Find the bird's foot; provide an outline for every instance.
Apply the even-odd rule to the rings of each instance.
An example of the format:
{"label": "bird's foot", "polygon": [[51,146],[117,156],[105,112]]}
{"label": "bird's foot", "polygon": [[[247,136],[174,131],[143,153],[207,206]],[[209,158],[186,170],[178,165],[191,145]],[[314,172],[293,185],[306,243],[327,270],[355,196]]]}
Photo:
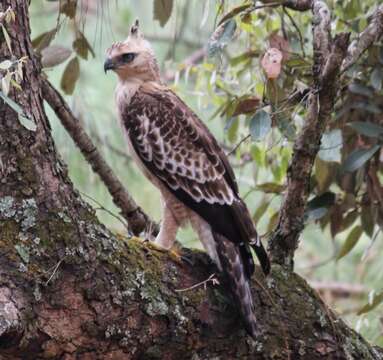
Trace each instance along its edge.
{"label": "bird's foot", "polygon": [[152,240],[144,239],[143,242],[147,248],[156,251],[163,253],[167,253],[173,261],[179,264],[183,264],[185,262],[189,264],[189,265],[193,265],[191,261],[192,260],[189,260],[188,256],[182,254],[181,245],[177,242],[175,242],[173,246],[170,248],[163,247],[163,246],[155,241],[150,241]]}
{"label": "bird's foot", "polygon": [[143,240],[144,245],[151,250],[169,254],[172,260],[173,260],[178,263],[182,263],[182,257],[180,254],[180,250],[178,246],[177,245],[173,245],[170,249],[166,248],[154,241],[148,240],[150,239],[147,239]]}

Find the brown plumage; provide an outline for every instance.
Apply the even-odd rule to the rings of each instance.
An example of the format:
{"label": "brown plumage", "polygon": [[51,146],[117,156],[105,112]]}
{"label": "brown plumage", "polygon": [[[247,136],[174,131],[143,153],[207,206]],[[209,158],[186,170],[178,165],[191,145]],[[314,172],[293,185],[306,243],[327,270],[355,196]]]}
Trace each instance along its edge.
{"label": "brown plumage", "polygon": [[250,278],[255,269],[250,249],[250,245],[255,250],[264,272],[268,273],[270,265],[267,255],[259,239],[246,205],[240,198],[234,174],[227,158],[210,132],[193,111],[173,92],[161,82],[157,63],[151,46],[140,33],[136,21],[126,42],[114,44],[108,51],[108,57],[105,63],[105,71],[112,69],[118,74],[119,80],[116,90],[116,100],[121,124],[127,140],[130,151],[137,163],[147,177],[161,191],[163,206],[163,217],[160,231],[155,241],[161,246],[169,250],[174,243],[178,227],[190,222],[208,253],[225,277],[242,316],[247,330],[253,337],[258,333],[250,285]]}

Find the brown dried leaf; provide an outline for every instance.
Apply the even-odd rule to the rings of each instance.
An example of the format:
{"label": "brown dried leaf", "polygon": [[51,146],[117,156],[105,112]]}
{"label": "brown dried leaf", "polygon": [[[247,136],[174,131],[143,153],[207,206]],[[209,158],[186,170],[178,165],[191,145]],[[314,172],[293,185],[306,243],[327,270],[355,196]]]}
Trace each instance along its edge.
{"label": "brown dried leaf", "polygon": [[255,111],[258,107],[261,101],[260,97],[254,96],[253,97],[243,98],[245,99],[240,99],[236,105],[236,106],[232,115],[232,116],[236,116],[242,114],[246,114],[255,112]]}
{"label": "brown dried leaf", "polygon": [[90,52],[94,58],[95,54],[93,49],[83,33],[79,31],[78,30],[77,36],[74,42],[73,43],[73,48],[79,56],[86,60],[88,59],[88,53]]}
{"label": "brown dried leaf", "polygon": [[71,95],[75,89],[75,85],[79,77],[80,71],[79,59],[76,57],[69,62],[64,71],[61,81],[61,87],[66,94]]}
{"label": "brown dried leaf", "polygon": [[53,46],[49,46],[42,50],[41,55],[42,55],[42,59],[41,60],[43,68],[53,67],[62,63],[68,59],[72,53],[73,52],[69,49],[65,47],[58,45],[51,45]]}
{"label": "brown dried leaf", "polygon": [[60,1],[60,12],[63,13],[67,16],[72,19],[75,17],[77,8],[77,0],[62,0],[64,1]]}
{"label": "brown dried leaf", "polygon": [[281,51],[279,49],[275,48],[269,48],[264,55],[261,61],[262,68],[263,68],[266,74],[269,79],[275,79],[280,75],[281,69],[281,64],[283,56]]}
{"label": "brown dried leaf", "polygon": [[330,227],[331,235],[333,238],[335,237],[337,233],[341,231],[343,218],[341,208],[340,210],[340,206],[336,205],[334,206],[333,206],[331,211],[331,215],[330,222],[331,220]]}
{"label": "brown dried leaf", "polygon": [[48,47],[54,38],[56,34],[57,30],[57,28],[55,28],[51,30],[43,33],[38,36],[32,41],[32,45],[36,52],[41,52],[44,48]]}
{"label": "brown dried leaf", "polygon": [[158,20],[160,24],[161,27],[165,26],[171,15],[173,7],[173,0],[155,0],[154,3],[154,20]]}

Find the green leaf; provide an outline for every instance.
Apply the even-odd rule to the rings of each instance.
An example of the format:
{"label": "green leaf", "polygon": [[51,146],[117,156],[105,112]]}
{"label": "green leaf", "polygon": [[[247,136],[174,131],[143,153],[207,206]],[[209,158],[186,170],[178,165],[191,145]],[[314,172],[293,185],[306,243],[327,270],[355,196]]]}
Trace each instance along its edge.
{"label": "green leaf", "polygon": [[377,138],[382,135],[383,135],[383,127],[379,125],[366,121],[356,121],[348,124],[351,127],[359,133],[366,136],[371,137]]}
{"label": "green leaf", "polygon": [[243,62],[248,61],[249,61],[253,58],[261,54],[259,52],[254,50],[250,50],[245,52],[230,59],[230,63],[232,66],[236,66]]}
{"label": "green leaf", "polygon": [[374,103],[369,102],[365,101],[355,101],[357,102],[353,102],[350,107],[352,109],[359,109],[367,111],[373,114],[378,114],[382,113],[382,111],[379,106],[378,106]]}
{"label": "green leaf", "polygon": [[255,144],[252,144],[251,147],[250,152],[252,157],[255,161],[257,165],[263,167],[265,164],[265,157],[266,153]]}
{"label": "green leaf", "polygon": [[331,207],[335,202],[336,197],[334,193],[330,192],[327,192],[315,197],[308,202],[305,213],[305,221],[314,221],[319,219],[323,217],[328,211],[329,207]]}
{"label": "green leaf", "polygon": [[321,193],[327,190],[331,184],[335,176],[334,164],[326,162],[317,157],[315,161],[315,177],[317,182],[317,186],[320,193]]}
{"label": "green leaf", "polygon": [[235,19],[230,19],[217,27],[213,34],[211,36],[208,43],[208,57],[212,57],[216,55],[224,49],[233,37],[237,26]]}
{"label": "green leaf", "polygon": [[261,109],[257,111],[250,121],[250,133],[253,140],[256,141],[263,139],[271,129],[271,119],[270,114],[265,111]]}
{"label": "green leaf", "polygon": [[380,145],[375,145],[368,149],[358,149],[353,151],[348,157],[345,161],[342,166],[342,172],[352,172],[358,169],[362,166],[380,149]]}
{"label": "green leaf", "polygon": [[383,71],[381,67],[382,66],[378,66],[376,67],[375,67],[371,74],[370,80],[371,84],[374,88],[376,91],[380,91],[382,89],[383,75]]}
{"label": "green leaf", "polygon": [[349,88],[349,91],[355,94],[362,95],[368,97],[372,97],[374,94],[374,92],[368,87],[359,83],[353,82],[355,83],[350,84],[348,88]]}
{"label": "green leaf", "polygon": [[293,142],[296,136],[296,127],[294,123],[291,119],[291,114],[288,114],[288,112],[284,111],[283,112],[275,114],[274,119],[276,120],[276,124],[281,133],[286,137],[286,139]]}
{"label": "green leaf", "polygon": [[336,129],[329,132],[324,133],[322,137],[320,150],[318,153],[319,158],[324,161],[333,162],[341,162],[341,150],[343,145],[342,134],[340,129]]}
{"label": "green leaf", "polygon": [[228,140],[232,143],[236,142],[239,125],[239,121],[238,118],[234,117],[230,117],[232,118],[229,118],[225,126],[225,129],[223,130],[227,131]]}
{"label": "green leaf", "polygon": [[357,313],[357,315],[360,315],[368,312],[372,310],[377,307],[377,306],[383,302],[383,291],[381,291],[381,292],[373,296],[372,301],[363,306]]}
{"label": "green leaf", "polygon": [[23,110],[20,105],[19,105],[7,96],[5,96],[0,90],[0,98],[2,98],[4,102],[8,104],[18,115],[18,118],[21,124],[26,128],[31,131],[35,131],[37,127],[35,123],[25,115]]}
{"label": "green leaf", "polygon": [[278,184],[268,182],[270,183],[265,183],[257,185],[255,189],[260,190],[264,192],[265,193],[273,193],[278,194],[282,192],[285,188],[285,186],[283,185]]}
{"label": "green leaf", "polygon": [[11,40],[7,31],[5,27],[2,24],[2,30],[5,41],[10,52],[12,53]]}
{"label": "green leaf", "polygon": [[79,77],[80,71],[79,59],[76,57],[69,62],[64,71],[61,81],[61,87],[66,94],[71,95],[73,92],[75,88],[76,83]]}
{"label": "green leaf", "polygon": [[277,226],[279,217],[279,212],[275,212],[270,219],[268,224],[267,231],[268,232],[269,232],[273,231],[276,226]]}
{"label": "green leaf", "polygon": [[361,236],[363,232],[363,230],[361,226],[357,225],[351,231],[340,250],[336,258],[337,261],[349,253],[354,247],[357,243]]}
{"label": "green leaf", "polygon": [[154,0],[154,20],[158,20],[159,22],[161,27],[165,26],[171,15],[173,7],[173,0]]}

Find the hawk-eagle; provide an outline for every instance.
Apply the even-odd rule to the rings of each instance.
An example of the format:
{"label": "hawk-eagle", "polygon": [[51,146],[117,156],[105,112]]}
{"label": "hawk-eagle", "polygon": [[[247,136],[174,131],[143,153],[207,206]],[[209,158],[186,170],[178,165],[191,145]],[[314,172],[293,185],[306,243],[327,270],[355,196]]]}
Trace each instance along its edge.
{"label": "hawk-eagle", "polygon": [[166,249],[172,248],[178,228],[190,222],[208,253],[228,282],[232,294],[242,316],[247,331],[253,336],[258,335],[258,331],[250,285],[250,278],[254,271],[254,264],[250,248],[254,249],[264,272],[268,274],[270,266],[267,254],[258,236],[247,207],[240,197],[234,173],[226,156],[209,130],[192,110],[171,90],[161,81],[159,70],[155,56],[149,42],[145,40],[136,20],[126,41],[114,43],[108,50],[104,70],[113,70],[118,74],[118,81],[115,94],[120,120],[131,154],[147,178],[160,190],[162,197],[163,214],[160,231],[154,243]]}

